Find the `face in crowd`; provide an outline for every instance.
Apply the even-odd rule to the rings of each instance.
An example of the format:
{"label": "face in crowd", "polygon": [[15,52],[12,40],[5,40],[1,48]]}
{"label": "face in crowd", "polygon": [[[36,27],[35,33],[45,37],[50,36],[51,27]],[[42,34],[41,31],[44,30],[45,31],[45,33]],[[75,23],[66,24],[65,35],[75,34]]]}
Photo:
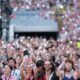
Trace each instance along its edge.
{"label": "face in crowd", "polygon": [[6,75],[10,75],[11,71],[11,66],[7,65],[5,65],[4,70],[4,74]]}
{"label": "face in crowd", "polygon": [[11,58],[8,60],[8,61],[9,66],[13,67],[11,68],[14,69],[16,68],[16,63],[15,59]]}
{"label": "face in crowd", "polygon": [[17,56],[16,59],[16,64],[20,64],[21,62],[21,56]]}
{"label": "face in crowd", "polygon": [[74,66],[72,61],[68,60],[66,60],[65,63],[65,67],[66,71],[71,71],[73,69],[73,65]]}
{"label": "face in crowd", "polygon": [[45,61],[44,63],[44,67],[46,71],[51,70],[52,66],[50,61]]}
{"label": "face in crowd", "polygon": [[26,67],[26,72],[28,73],[32,73],[33,69],[31,64],[28,64]]}

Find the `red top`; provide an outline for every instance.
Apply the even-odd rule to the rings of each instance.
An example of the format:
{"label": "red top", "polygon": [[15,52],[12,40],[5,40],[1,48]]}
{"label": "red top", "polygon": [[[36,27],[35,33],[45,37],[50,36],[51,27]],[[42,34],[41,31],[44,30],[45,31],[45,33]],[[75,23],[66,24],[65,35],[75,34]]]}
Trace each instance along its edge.
{"label": "red top", "polygon": [[41,76],[38,80],[46,80],[46,78],[44,74],[42,78]]}
{"label": "red top", "polygon": [[31,76],[27,79],[24,80],[35,80],[34,75]]}

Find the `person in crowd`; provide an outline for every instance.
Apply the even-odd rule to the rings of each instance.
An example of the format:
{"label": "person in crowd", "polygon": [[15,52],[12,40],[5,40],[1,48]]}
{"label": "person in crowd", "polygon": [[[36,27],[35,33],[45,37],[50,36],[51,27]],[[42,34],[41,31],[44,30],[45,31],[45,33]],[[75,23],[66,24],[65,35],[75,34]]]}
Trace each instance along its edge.
{"label": "person in crowd", "polygon": [[78,75],[76,71],[74,69],[74,65],[72,60],[68,59],[64,61],[63,62],[59,67],[58,70],[60,80],[77,80],[77,75]]}
{"label": "person in crowd", "polygon": [[2,80],[18,80],[11,74],[12,70],[12,67],[10,65],[6,64],[3,71],[4,73],[2,76]]}
{"label": "person in crowd", "polygon": [[[7,59],[13,58],[14,54],[14,50],[10,48],[11,49],[7,49],[7,53],[9,53],[7,55]],[[10,45],[10,47],[11,47],[11,46]]]}
{"label": "person in crowd", "polygon": [[24,68],[24,65],[21,65],[20,71],[21,73],[21,80],[35,80],[34,77],[34,73],[33,68],[31,64],[26,65]]}
{"label": "person in crowd", "polygon": [[56,75],[55,66],[51,61],[45,61],[44,63],[45,73],[44,80],[59,80],[58,76]]}
{"label": "person in crowd", "polygon": [[17,55],[16,58],[16,68],[19,69],[22,61],[22,57],[19,55]]}
{"label": "person in crowd", "polygon": [[38,80],[44,80],[44,61],[42,60],[38,60],[36,63],[37,70],[35,75],[35,79]]}
{"label": "person in crowd", "polygon": [[11,57],[8,61],[9,63],[8,64],[12,67],[12,71],[11,74],[16,77],[17,80],[21,80],[20,70],[17,68],[16,67],[16,61],[12,58]]}
{"label": "person in crowd", "polygon": [[16,67],[16,64],[15,66],[16,62],[14,58],[10,58],[8,59],[8,63],[13,69],[13,71]]}

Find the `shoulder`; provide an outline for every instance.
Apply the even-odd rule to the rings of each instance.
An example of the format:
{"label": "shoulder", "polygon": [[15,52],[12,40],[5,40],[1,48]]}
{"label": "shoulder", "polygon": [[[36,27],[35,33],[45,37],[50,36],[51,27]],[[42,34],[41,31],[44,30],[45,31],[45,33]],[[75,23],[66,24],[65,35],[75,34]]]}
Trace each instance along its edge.
{"label": "shoulder", "polygon": [[3,75],[1,76],[2,80],[5,78],[5,75]]}

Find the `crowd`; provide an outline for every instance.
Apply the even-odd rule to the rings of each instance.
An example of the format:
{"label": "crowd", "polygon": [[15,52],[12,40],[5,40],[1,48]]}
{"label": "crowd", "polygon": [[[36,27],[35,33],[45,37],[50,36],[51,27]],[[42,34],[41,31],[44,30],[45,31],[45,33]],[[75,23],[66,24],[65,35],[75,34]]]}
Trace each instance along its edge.
{"label": "crowd", "polygon": [[[34,11],[32,10],[36,11],[40,11],[39,15],[38,13],[37,16],[40,16],[46,18],[44,19],[53,18],[54,14],[54,12],[52,8],[50,7],[50,3],[52,3],[48,0],[10,0],[10,5],[12,9],[13,12],[23,9],[24,10],[30,10]],[[13,13],[11,16],[11,19],[14,15]]]}
{"label": "crowd", "polygon": [[34,9],[32,10],[39,9],[49,9],[49,1],[47,0],[13,0],[15,1],[11,0],[10,1],[10,5],[13,7],[17,6],[15,7],[18,9],[22,8],[23,9],[28,9],[26,10],[30,9]]}
{"label": "crowd", "polygon": [[[56,40],[55,40],[51,37],[48,39],[44,37],[29,37],[31,36],[25,37],[25,36],[17,38],[13,41],[9,42],[5,42],[7,41],[1,39],[0,42],[0,80],[80,80],[80,34],[80,11],[76,9],[76,7],[72,10],[68,9],[62,17],[63,21],[63,26],[59,34],[59,38]],[[26,2],[32,0],[25,0]],[[40,0],[39,0],[40,2],[42,1]],[[28,3],[31,4],[31,2]]]}
{"label": "crowd", "polygon": [[0,43],[0,75],[2,79],[3,80],[79,80],[80,78],[80,50],[77,46],[77,42],[71,41],[67,41],[63,42],[59,41],[59,38],[56,42],[51,36],[50,39],[49,39],[42,37],[32,37],[28,36],[27,38],[23,37],[18,38],[11,42],[7,42],[7,44],[5,41],[1,40]]}
{"label": "crowd", "polygon": [[[67,11],[64,15],[63,17],[62,15],[63,26],[60,33],[62,39],[66,39],[73,40],[74,41],[79,40],[80,36],[79,33],[80,35],[80,10],[74,10],[70,11]],[[77,13],[76,14],[76,12],[77,12]]]}

